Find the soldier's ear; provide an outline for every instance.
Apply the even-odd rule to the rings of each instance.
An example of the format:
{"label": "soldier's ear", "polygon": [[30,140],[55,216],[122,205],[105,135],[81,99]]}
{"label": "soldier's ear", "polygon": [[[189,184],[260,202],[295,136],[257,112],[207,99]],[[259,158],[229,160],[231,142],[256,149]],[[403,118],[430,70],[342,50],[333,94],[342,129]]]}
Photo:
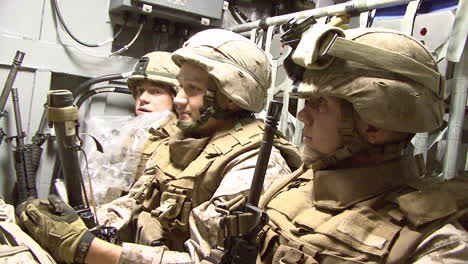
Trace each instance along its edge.
{"label": "soldier's ear", "polygon": [[240,110],[240,107],[236,106],[238,105],[234,103],[235,102],[229,99],[227,105],[227,109],[232,110]]}
{"label": "soldier's ear", "polygon": [[216,100],[220,107],[226,110],[236,111],[242,109],[236,104],[232,100],[222,93],[221,92],[217,92],[219,93],[216,93]]}
{"label": "soldier's ear", "polygon": [[355,128],[357,131],[368,143],[373,144],[379,144],[386,143],[390,135],[390,131],[388,130],[382,129],[369,124],[363,120],[361,118],[358,113],[354,110],[353,109],[353,116]]}
{"label": "soldier's ear", "polygon": [[371,125],[367,124],[367,128],[365,129],[364,133],[368,142],[372,144],[376,144],[379,143],[381,135],[381,130]]}
{"label": "soldier's ear", "polygon": [[365,137],[369,143],[378,145],[382,144],[393,143],[399,142],[411,138],[411,134],[407,133],[398,132],[380,128],[367,124],[367,128],[365,129],[364,134]]}

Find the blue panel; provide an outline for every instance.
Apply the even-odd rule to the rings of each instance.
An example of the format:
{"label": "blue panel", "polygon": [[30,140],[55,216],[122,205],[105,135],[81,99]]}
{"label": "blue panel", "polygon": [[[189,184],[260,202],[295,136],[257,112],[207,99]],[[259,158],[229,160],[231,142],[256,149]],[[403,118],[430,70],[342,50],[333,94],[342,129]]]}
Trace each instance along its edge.
{"label": "blue panel", "polygon": [[[459,0],[427,0],[423,1],[417,13],[420,14],[440,11],[454,9],[458,4]],[[406,10],[407,4],[396,6],[385,8],[377,9],[376,14],[376,19],[392,19],[404,16]]]}

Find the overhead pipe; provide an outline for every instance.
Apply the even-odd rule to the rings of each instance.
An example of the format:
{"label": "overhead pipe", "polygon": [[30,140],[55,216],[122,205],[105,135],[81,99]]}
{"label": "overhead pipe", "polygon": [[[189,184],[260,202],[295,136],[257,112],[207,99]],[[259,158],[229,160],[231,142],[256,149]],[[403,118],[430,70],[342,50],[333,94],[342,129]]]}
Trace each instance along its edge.
{"label": "overhead pipe", "polygon": [[393,6],[407,3],[416,0],[354,0],[343,3],[326,7],[307,10],[288,14],[279,16],[271,17],[260,20],[231,27],[228,29],[238,33],[242,33],[257,28],[283,24],[293,18],[300,19],[304,19],[313,16],[316,18],[327,16],[336,16],[348,14],[352,16],[378,8]]}

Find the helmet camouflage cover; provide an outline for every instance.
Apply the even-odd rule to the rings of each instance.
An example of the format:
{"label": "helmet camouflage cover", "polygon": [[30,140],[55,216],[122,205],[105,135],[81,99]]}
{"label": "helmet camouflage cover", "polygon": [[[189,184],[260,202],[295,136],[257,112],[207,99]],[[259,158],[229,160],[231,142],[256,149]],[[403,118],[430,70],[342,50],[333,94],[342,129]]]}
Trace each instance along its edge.
{"label": "helmet camouflage cover", "polygon": [[144,80],[152,81],[157,84],[161,84],[166,85],[171,88],[172,95],[176,95],[179,84],[176,78],[179,71],[179,66],[175,65],[171,58],[172,53],[160,51],[156,51],[147,54],[143,56],[135,66],[134,71],[127,81],[127,84],[132,93],[135,98],[136,94],[136,85],[139,81]]}
{"label": "helmet camouflage cover", "polygon": [[220,91],[240,107],[245,110],[253,112],[259,112],[265,107],[267,91],[271,83],[271,66],[265,53],[252,42],[238,34],[226,30],[218,29],[209,29],[200,32],[191,37],[182,48],[174,52],[172,58],[176,64],[180,66],[187,61],[196,65],[207,71],[209,75],[214,81],[216,85],[216,89]]}
{"label": "helmet camouflage cover", "polygon": [[291,94],[304,98],[326,96],[338,97],[350,102],[363,120],[376,127],[401,132],[415,133],[433,130],[441,126],[444,111],[443,104],[443,97],[445,81],[442,75],[438,72],[436,62],[430,53],[420,42],[402,33],[385,29],[356,29],[344,31],[338,28],[329,27],[325,26],[321,27],[315,27],[304,33],[298,47],[292,56],[294,62],[305,69],[300,85],[292,89]]}

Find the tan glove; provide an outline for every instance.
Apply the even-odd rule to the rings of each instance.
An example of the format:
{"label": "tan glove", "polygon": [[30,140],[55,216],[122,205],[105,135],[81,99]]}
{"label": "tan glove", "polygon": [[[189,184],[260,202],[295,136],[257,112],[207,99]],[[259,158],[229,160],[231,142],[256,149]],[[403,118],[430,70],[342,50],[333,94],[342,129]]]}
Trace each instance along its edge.
{"label": "tan glove", "polygon": [[83,263],[94,236],[88,230],[84,223],[73,209],[65,203],[56,195],[49,195],[49,203],[35,199],[26,201],[22,208],[18,208],[21,225],[25,227],[27,232],[58,261],[68,263]]}

